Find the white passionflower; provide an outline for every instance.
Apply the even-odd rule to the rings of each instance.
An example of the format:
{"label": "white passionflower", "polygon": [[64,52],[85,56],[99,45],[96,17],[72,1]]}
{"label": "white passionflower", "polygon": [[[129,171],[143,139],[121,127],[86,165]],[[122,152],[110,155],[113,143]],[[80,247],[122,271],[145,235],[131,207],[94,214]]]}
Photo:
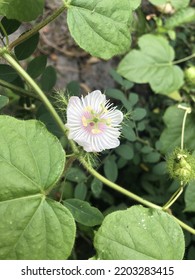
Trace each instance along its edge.
{"label": "white passionflower", "polygon": [[85,151],[90,152],[100,152],[106,149],[110,149],[119,146],[120,142],[118,138],[119,138],[120,134],[120,124],[123,119],[123,113],[119,110],[118,110],[109,103],[109,100],[106,100],[106,96],[99,91],[100,90],[95,90],[84,97],[82,96],[81,98],[74,96],[70,98],[67,108],[67,120],[66,127],[69,129],[68,138],[73,140],[83,147]]}

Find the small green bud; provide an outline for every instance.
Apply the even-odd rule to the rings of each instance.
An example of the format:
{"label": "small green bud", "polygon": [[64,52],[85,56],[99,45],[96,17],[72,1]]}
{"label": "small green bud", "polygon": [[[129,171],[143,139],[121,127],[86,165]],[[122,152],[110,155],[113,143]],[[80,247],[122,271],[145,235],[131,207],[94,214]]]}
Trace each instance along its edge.
{"label": "small green bud", "polygon": [[179,148],[177,148],[168,156],[167,161],[167,168],[171,178],[176,179],[185,184],[189,183],[190,181],[195,179],[195,157],[190,154],[187,150],[183,150]]}
{"label": "small green bud", "polygon": [[191,86],[195,86],[195,66],[190,66],[190,67],[185,69],[184,73],[185,75],[185,79],[188,85]]}

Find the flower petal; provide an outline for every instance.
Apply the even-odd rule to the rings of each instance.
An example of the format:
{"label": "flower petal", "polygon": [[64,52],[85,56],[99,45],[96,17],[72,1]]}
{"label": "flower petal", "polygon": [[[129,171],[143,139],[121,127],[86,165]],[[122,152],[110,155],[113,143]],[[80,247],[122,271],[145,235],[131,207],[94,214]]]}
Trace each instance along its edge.
{"label": "flower petal", "polygon": [[102,109],[101,105],[103,104],[104,105],[106,101],[106,97],[105,95],[100,92],[102,91],[96,90],[87,95],[83,98],[83,103],[86,107],[88,106],[92,108],[96,113],[99,113]]}
{"label": "flower petal", "polygon": [[123,113],[119,110],[113,110],[112,112],[112,110],[108,112],[103,116],[106,118],[110,119],[111,121],[111,125],[115,125],[114,126],[118,125],[122,122],[123,118]]}

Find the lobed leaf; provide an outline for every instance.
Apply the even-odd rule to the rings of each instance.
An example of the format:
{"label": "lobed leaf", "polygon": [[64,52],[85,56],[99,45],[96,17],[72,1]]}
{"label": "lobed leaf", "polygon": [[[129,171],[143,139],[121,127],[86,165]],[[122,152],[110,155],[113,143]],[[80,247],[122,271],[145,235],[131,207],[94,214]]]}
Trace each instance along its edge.
{"label": "lobed leaf", "polygon": [[134,82],[139,83],[149,83],[154,91],[154,92],[164,94],[169,94],[178,89],[182,86],[183,82],[183,73],[181,69],[177,66],[173,65],[172,61],[174,58],[174,52],[173,48],[169,45],[167,40],[163,37],[149,34],[146,34],[139,38],[138,44],[141,50],[132,50],[123,58],[118,67],[118,73],[127,79]]}
{"label": "lobed leaf", "polygon": [[23,0],[0,0],[0,14],[5,16],[9,19],[15,19],[19,21],[30,21],[35,19],[43,12],[44,2],[46,1],[42,0],[35,0],[37,1],[31,0],[27,0],[29,1]]}
{"label": "lobed leaf", "polygon": [[107,216],[99,229],[96,233],[94,243],[97,254],[96,258],[104,260],[181,260],[183,257],[185,248],[184,237],[183,233],[180,227],[170,215],[160,210],[148,209],[141,206],[135,206],[123,211],[117,211]]}
{"label": "lobed leaf", "polygon": [[63,149],[58,139],[48,132],[43,124],[38,121],[33,120],[27,121],[20,121],[8,116],[0,116],[0,125],[1,129],[0,140],[0,214],[1,221],[0,228],[0,259],[66,259],[70,254],[74,242],[75,234],[75,227],[74,220],[70,212],[60,204],[47,198],[46,195],[54,186],[59,179],[64,169],[65,157]]}
{"label": "lobed leaf", "polygon": [[129,0],[109,0],[100,1],[98,0],[85,1],[79,0],[72,0],[68,8],[67,20],[70,31],[72,36],[79,46],[91,54],[91,55],[105,59],[109,59],[113,56],[127,51],[130,46],[130,39],[129,24],[132,17],[132,11],[130,8],[130,4]]}

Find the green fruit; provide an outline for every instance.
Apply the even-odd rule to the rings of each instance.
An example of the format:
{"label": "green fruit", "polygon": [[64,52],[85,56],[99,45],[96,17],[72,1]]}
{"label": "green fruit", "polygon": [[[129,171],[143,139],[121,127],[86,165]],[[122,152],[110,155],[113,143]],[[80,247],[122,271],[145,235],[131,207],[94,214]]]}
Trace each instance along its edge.
{"label": "green fruit", "polygon": [[193,86],[195,86],[195,66],[191,66],[188,68],[186,68],[184,72],[186,81],[188,85]]}
{"label": "green fruit", "polygon": [[188,151],[180,149],[181,148],[177,148],[168,156],[167,161],[167,168],[171,178],[176,179],[185,184],[190,183],[188,182],[195,179],[195,159]]}

